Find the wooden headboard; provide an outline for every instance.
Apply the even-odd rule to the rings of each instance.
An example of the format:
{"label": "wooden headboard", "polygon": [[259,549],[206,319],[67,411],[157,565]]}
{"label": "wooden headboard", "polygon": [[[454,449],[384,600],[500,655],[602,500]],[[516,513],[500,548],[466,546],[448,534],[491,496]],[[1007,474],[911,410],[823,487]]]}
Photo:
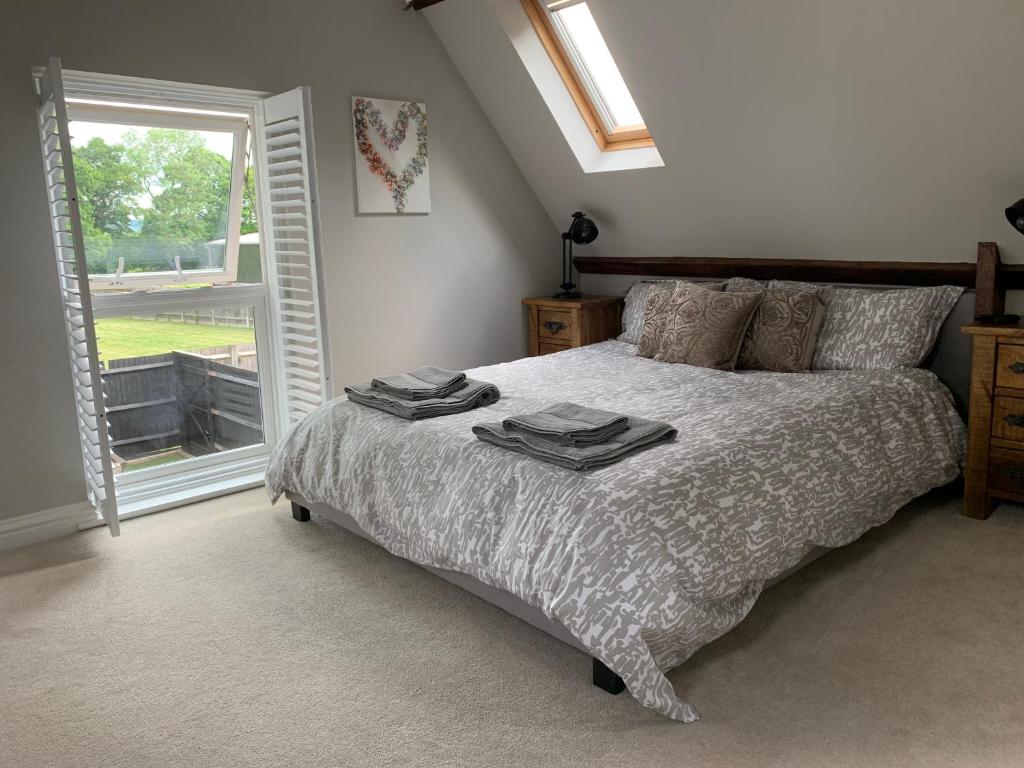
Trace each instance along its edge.
{"label": "wooden headboard", "polygon": [[578,256],[573,261],[580,273],[619,275],[638,275],[659,277],[727,278],[736,276],[762,280],[777,279],[825,283],[918,286],[953,285],[976,289],[975,315],[998,314],[1004,311],[1006,289],[1024,288],[1024,265],[1005,265],[1001,263],[997,243],[983,242],[978,244],[977,262],[896,262],[781,259],[673,257],[638,258],[609,258]]}
{"label": "wooden headboard", "polygon": [[739,276],[762,280],[783,279],[811,282],[882,286],[912,286],[955,285],[974,290],[965,293],[946,320],[934,350],[924,366],[933,371],[949,388],[962,415],[966,418],[966,405],[969,395],[971,348],[969,338],[960,332],[960,327],[979,315],[999,314],[1004,311],[1006,290],[1024,288],[1024,265],[1003,265],[996,243],[983,242],[978,244],[977,262],[893,262],[775,259],[673,257],[663,258],[619,258],[575,257],[574,262],[579,272],[610,276],[681,277],[720,279]]}

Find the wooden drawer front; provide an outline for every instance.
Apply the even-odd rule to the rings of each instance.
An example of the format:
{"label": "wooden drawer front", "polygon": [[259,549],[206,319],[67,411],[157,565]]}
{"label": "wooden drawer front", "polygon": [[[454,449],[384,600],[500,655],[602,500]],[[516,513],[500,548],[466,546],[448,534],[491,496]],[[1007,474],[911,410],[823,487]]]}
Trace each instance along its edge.
{"label": "wooden drawer front", "polygon": [[996,386],[1013,388],[1024,389],[1024,345],[999,344],[996,370]]}
{"label": "wooden drawer front", "polygon": [[992,420],[992,437],[1007,440],[1021,441],[1024,448],[1024,398],[998,396],[994,398]]}
{"label": "wooden drawer front", "polygon": [[1001,493],[1008,494],[1012,497],[1024,497],[1024,451],[1011,450],[1002,448],[993,448],[990,453],[989,461],[988,485],[991,492],[997,496]]}
{"label": "wooden drawer front", "polygon": [[544,341],[540,341],[538,345],[538,355],[543,355],[563,351],[571,348],[571,345],[567,343],[555,343]]}
{"label": "wooden drawer front", "polygon": [[575,337],[576,313],[571,311],[540,308],[538,312],[538,334],[539,338],[557,340],[569,343]]}

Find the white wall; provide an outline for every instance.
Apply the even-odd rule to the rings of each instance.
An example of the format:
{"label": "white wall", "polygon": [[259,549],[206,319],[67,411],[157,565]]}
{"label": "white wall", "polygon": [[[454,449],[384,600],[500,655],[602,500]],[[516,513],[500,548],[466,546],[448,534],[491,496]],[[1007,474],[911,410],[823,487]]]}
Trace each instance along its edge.
{"label": "white wall", "polygon": [[[57,54],[68,68],[279,92],[298,85],[312,86],[334,373],[337,384],[428,362],[462,368],[525,355],[525,330],[520,298],[549,291],[559,281],[558,234],[422,15],[400,12],[401,0],[294,0],[286,4],[261,0],[147,2],[6,0],[0,6],[0,96],[4,118],[0,133],[0,254],[5,270],[0,286],[0,350],[5,368],[0,378],[4,431],[0,446],[0,519],[78,501],[84,496],[37,139],[29,67]],[[426,101],[430,124],[431,212],[429,216],[355,216],[350,98],[353,94]]]}
{"label": "white wall", "polygon": [[495,4],[518,6],[520,0],[448,0],[425,12],[553,219],[562,226],[574,209],[592,213],[602,233],[586,253],[607,256],[715,256],[898,260],[971,261],[977,240],[997,240],[1007,261],[1024,261],[1024,239],[1005,223],[1002,208],[1024,195],[1024,102],[1019,81],[1024,70],[1024,3],[1014,0],[772,0],[588,0],[654,137],[667,167],[584,175],[495,16]]}

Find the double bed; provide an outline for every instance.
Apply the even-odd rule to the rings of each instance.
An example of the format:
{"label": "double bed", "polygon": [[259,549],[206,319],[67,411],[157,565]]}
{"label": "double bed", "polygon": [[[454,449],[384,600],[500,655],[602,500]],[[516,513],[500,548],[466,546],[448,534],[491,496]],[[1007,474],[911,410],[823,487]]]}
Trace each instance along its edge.
{"label": "double bed", "polygon": [[[467,371],[468,376],[497,384],[503,398],[490,408],[413,423],[338,398],[325,404],[293,428],[272,454],[266,481],[272,497],[289,496],[300,520],[314,511],[504,608],[594,657],[595,683],[613,692],[624,685],[641,704],[680,722],[697,719],[697,709],[675,691],[664,674],[742,621],[764,588],[824,550],[846,544],[888,519],[912,499],[958,478],[963,460],[964,424],[956,406],[963,396],[968,359],[957,325],[973,316],[975,295],[966,293],[947,321],[928,369],[821,371],[805,373],[729,372],[663,363],[637,356],[634,345],[614,341]],[[595,472],[574,472],[479,442],[470,427],[566,401],[670,423],[679,431],[677,439]]]}

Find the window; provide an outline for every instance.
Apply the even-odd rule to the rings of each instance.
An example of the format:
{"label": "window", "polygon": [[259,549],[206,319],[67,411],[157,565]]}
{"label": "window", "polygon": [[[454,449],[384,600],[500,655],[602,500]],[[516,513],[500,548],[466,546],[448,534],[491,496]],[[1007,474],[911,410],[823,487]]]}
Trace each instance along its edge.
{"label": "window", "polygon": [[323,290],[308,91],[302,88],[276,95],[61,70],[57,58],[35,72],[39,133],[88,495],[115,536],[119,519],[260,483],[271,444],[284,429],[330,397],[329,362],[324,324]]}
{"label": "window", "polygon": [[582,0],[522,0],[522,4],[533,26],[600,148],[604,151],[654,146],[653,140],[586,3]]}
{"label": "window", "polygon": [[70,99],[67,106],[80,203],[87,266],[92,291],[106,291],[193,287],[234,282],[237,275],[239,236],[257,232],[251,169],[247,161],[249,126],[247,115]]}

